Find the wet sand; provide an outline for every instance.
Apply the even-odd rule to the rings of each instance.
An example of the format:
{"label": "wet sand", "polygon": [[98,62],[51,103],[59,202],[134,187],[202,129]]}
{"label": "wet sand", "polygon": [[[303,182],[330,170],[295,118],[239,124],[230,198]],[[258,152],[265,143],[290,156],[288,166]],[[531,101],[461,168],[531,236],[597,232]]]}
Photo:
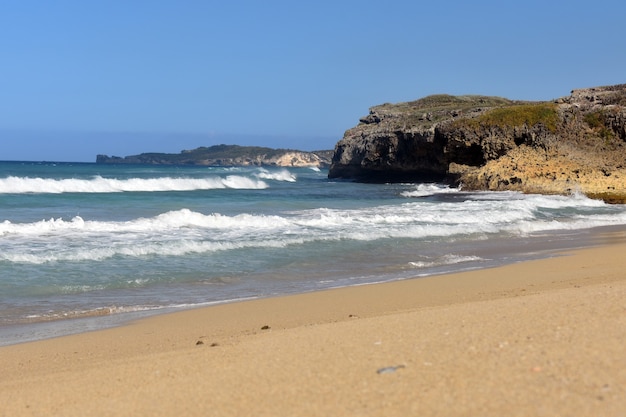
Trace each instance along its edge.
{"label": "wet sand", "polygon": [[483,270],[221,305],[152,317],[120,327],[0,348],[0,415],[126,416],[149,415],[223,416],[338,415],[388,416],[426,415],[433,416],[525,416],[586,415],[620,416],[626,408],[626,248],[623,231],[605,236],[604,246],[568,251],[556,257]]}

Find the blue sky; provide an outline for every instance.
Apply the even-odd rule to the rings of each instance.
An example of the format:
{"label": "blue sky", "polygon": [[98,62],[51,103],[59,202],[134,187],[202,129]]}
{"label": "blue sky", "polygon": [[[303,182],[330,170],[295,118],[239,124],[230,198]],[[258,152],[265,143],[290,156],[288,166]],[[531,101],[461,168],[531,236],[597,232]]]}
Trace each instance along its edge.
{"label": "blue sky", "polygon": [[170,152],[222,143],[304,149],[329,149],[375,104],[406,101],[437,93],[498,95],[514,99],[545,100],[568,95],[571,89],[626,82],[626,3],[622,0],[602,1],[431,1],[283,1],[97,0],[17,1],[0,2],[0,160],[94,161],[97,153],[122,156],[144,152]]}

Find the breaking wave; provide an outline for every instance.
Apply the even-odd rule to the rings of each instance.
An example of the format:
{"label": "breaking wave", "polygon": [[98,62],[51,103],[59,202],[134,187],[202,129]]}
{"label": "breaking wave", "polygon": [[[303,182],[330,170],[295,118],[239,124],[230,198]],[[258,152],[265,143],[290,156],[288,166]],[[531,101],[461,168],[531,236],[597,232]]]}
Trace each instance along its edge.
{"label": "breaking wave", "polygon": [[271,172],[267,170],[263,169],[254,175],[258,178],[270,180],[292,182],[296,182],[297,177],[286,169],[281,170],[277,172]]}
{"label": "breaking wave", "polygon": [[457,188],[451,188],[447,185],[435,184],[423,183],[425,184],[417,184],[414,190],[406,191],[401,193],[402,196],[411,198],[431,196],[431,195],[440,194],[456,193],[460,190]]}
{"label": "breaking wave", "polygon": [[[495,234],[525,235],[531,233],[555,230],[573,230],[605,225],[626,224],[626,212],[619,210],[612,212],[604,203],[578,196],[560,197],[512,195],[504,199],[499,195],[488,201],[477,199],[453,203],[414,202],[395,205],[355,209],[338,209],[322,208],[272,214],[243,213],[238,215],[206,214],[186,209],[170,211],[148,218],[138,218],[128,221],[108,221],[86,220],[78,216],[68,220],[57,218],[28,223],[14,223],[7,221],[0,223],[0,261],[35,264],[60,261],[93,261],[119,257],[181,256],[251,248],[281,248],[318,241],[373,241],[383,239],[420,239],[468,236],[479,239]],[[457,258],[440,260],[449,263],[467,261]]]}
{"label": "breaking wave", "polygon": [[57,194],[64,193],[103,193],[136,192],[185,191],[219,189],[263,189],[268,188],[268,184],[259,178],[252,178],[235,175],[229,175],[224,177],[192,178],[163,177],[157,178],[133,178],[125,179],[105,178],[98,176],[88,179],[59,179],[18,177],[12,176],[0,179],[0,194],[49,193]]}

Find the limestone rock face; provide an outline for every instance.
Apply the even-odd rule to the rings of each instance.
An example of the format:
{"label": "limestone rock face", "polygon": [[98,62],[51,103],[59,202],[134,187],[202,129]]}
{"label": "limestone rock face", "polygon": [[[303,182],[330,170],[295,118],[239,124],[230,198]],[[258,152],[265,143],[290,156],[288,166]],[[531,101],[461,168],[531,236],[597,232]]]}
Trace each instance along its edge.
{"label": "limestone rock face", "polygon": [[287,152],[274,158],[270,158],[263,164],[268,165],[274,165],[284,167],[317,167],[324,166],[328,162],[323,160],[324,159],[315,153],[296,151]]}
{"label": "limestone rock face", "polygon": [[359,125],[347,131],[342,140],[336,144],[328,177],[367,181],[425,181],[440,180],[462,185],[464,189],[483,190],[517,190],[523,192],[561,194],[577,191],[613,202],[626,201],[626,84],[612,86],[573,90],[570,96],[550,102],[524,102],[484,96],[432,96],[409,103],[389,104],[373,107],[368,116],[361,119]]}
{"label": "limestone rock face", "polygon": [[441,180],[446,177],[449,163],[446,153],[446,141],[437,129],[443,122],[465,116],[470,117],[480,114],[492,106],[511,104],[509,100],[491,97],[473,96],[456,97],[445,95],[438,95],[424,98],[413,102],[396,104],[385,104],[371,108],[369,114],[361,119],[359,125],[345,132],[343,139],[337,143],[329,172],[329,178],[354,179],[364,181],[377,181],[412,180],[416,181]]}

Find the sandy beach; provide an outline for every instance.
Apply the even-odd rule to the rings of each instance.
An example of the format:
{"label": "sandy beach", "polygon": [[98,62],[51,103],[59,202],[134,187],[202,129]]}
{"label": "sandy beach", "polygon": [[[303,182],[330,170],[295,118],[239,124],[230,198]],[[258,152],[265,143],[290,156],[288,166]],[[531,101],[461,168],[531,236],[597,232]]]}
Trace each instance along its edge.
{"label": "sandy beach", "polygon": [[626,248],[624,232],[606,236],[602,246],[567,252],[554,257],[484,270],[221,305],[151,317],[121,327],[0,348],[0,416],[316,416],[327,415],[380,416],[623,416],[626,410]]}

